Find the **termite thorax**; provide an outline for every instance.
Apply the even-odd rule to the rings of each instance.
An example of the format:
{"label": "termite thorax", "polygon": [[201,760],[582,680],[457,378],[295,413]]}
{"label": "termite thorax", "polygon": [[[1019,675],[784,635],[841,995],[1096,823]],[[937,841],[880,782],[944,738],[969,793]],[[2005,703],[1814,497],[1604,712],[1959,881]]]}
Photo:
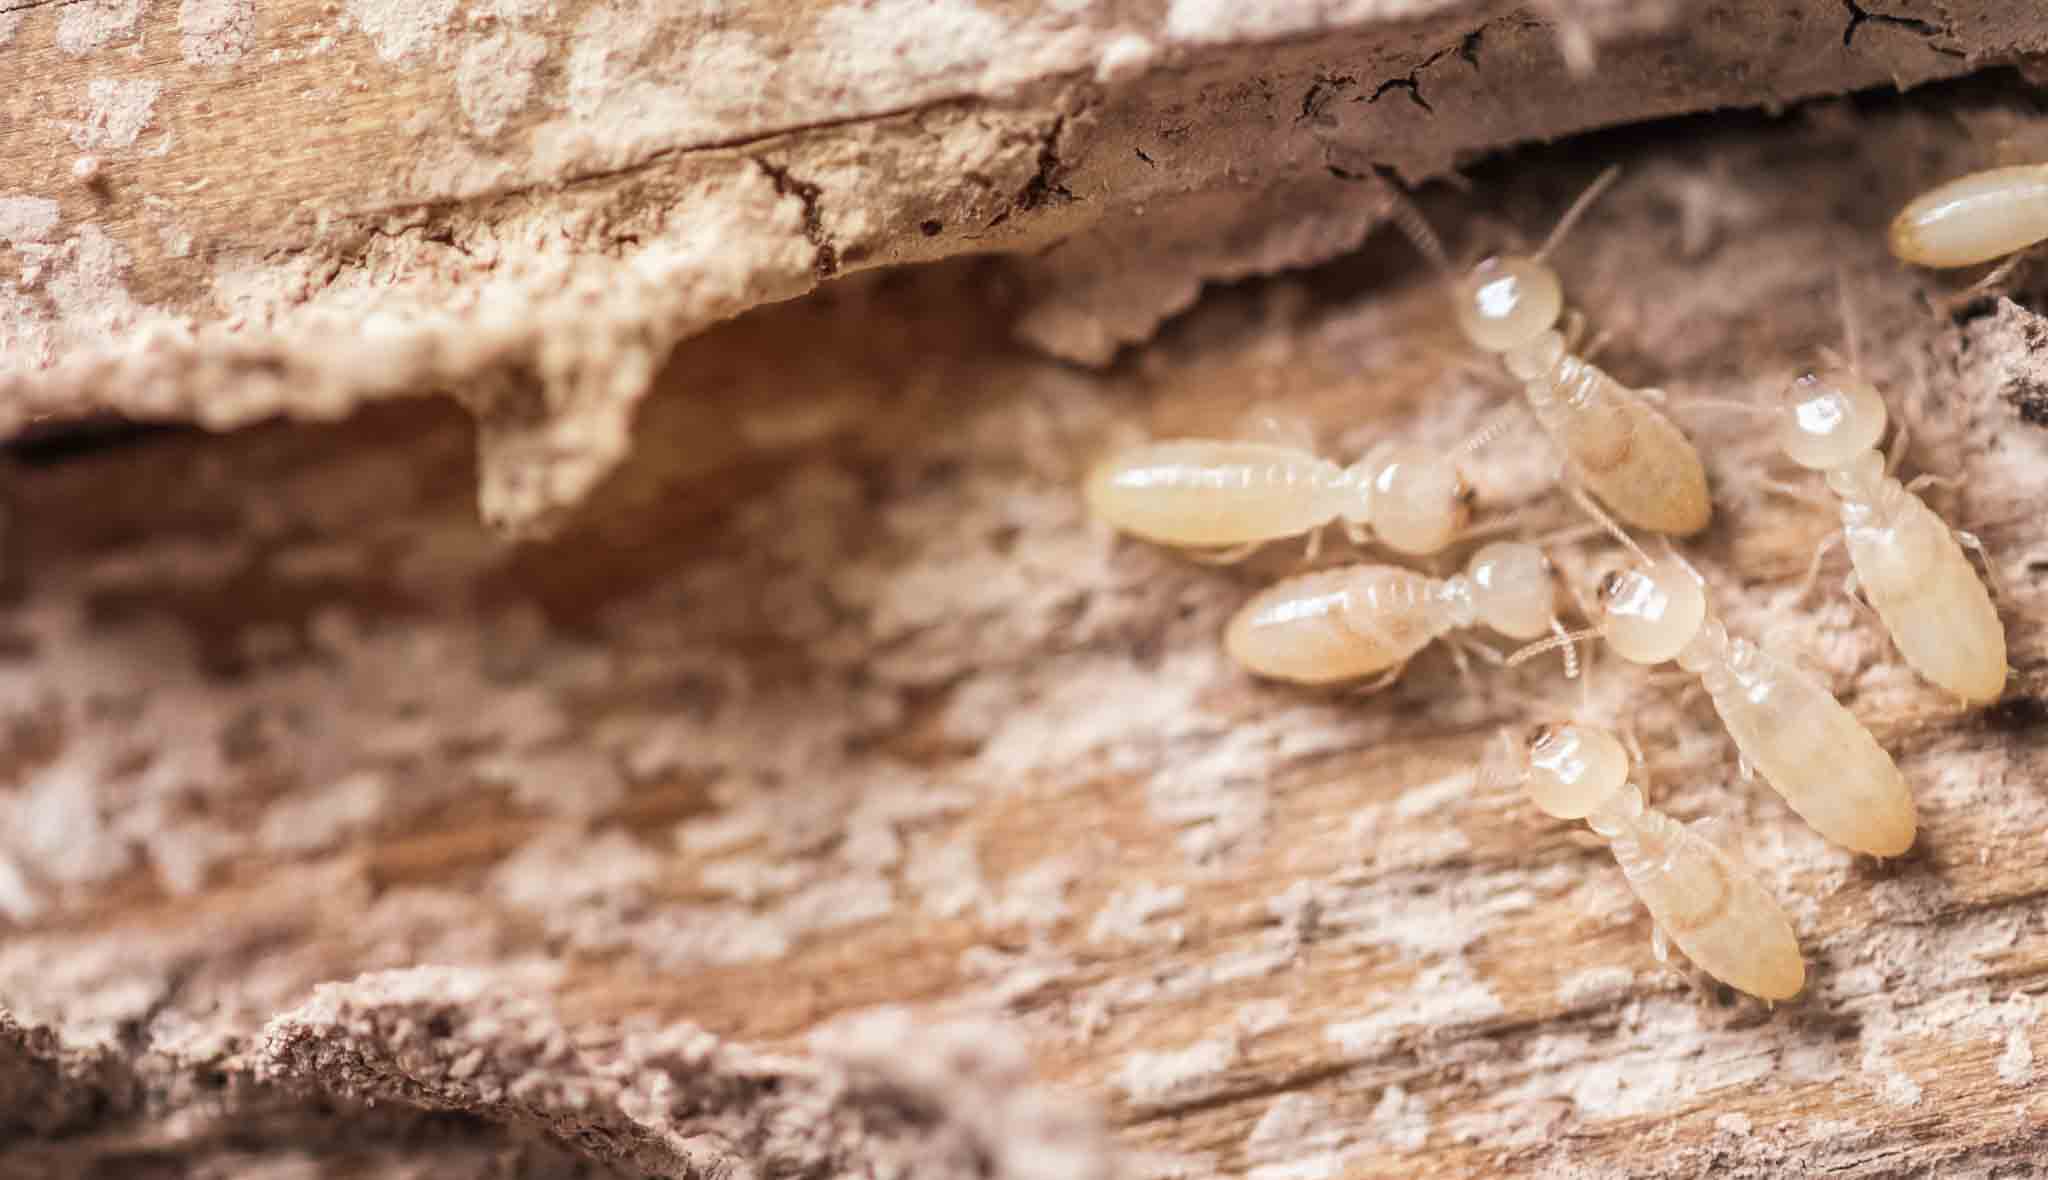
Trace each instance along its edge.
{"label": "termite thorax", "polygon": [[1598,807],[1585,817],[1588,827],[1603,838],[1611,841],[1635,829],[1645,809],[1645,803],[1641,792],[1632,784],[1624,783],[1604,800]]}
{"label": "termite thorax", "polygon": [[1478,606],[1476,598],[1476,588],[1471,578],[1464,574],[1456,574],[1435,584],[1435,597],[1439,610],[1439,628],[1445,631],[1476,626],[1478,619]]}
{"label": "termite thorax", "polygon": [[1526,342],[1508,350],[1502,354],[1503,364],[1514,377],[1531,385],[1532,393],[1539,392],[1535,387],[1553,370],[1564,357],[1566,352],[1564,338],[1554,329],[1545,329]]}
{"label": "termite thorax", "polygon": [[1726,667],[1732,654],[1731,642],[1724,626],[1718,620],[1708,619],[1701,625],[1696,633],[1676,655],[1675,660],[1683,669],[1695,675],[1705,675],[1712,670]]}
{"label": "termite thorax", "polygon": [[1866,450],[1845,464],[1828,472],[1825,478],[1831,490],[1844,501],[1874,506],[1880,498],[1886,480],[1883,455],[1874,450]]}

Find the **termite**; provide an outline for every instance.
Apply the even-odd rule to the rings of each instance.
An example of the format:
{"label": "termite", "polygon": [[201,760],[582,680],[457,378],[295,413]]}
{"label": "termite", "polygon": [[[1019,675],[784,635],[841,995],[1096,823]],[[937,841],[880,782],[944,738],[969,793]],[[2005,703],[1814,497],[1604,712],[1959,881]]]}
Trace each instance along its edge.
{"label": "termite", "polygon": [[1507,660],[1510,667],[1588,635],[1600,635],[1621,657],[1644,666],[1674,661],[1699,680],[1736,745],[1745,779],[1758,773],[1821,835],[1847,848],[1879,857],[1900,855],[1910,847],[1917,831],[1913,795],[1894,762],[1864,727],[1832,694],[1793,664],[1729,633],[1709,611],[1703,577],[1675,551],[1655,561],[1591,503],[1582,503],[1634,556],[1636,565],[1608,572],[1599,584],[1590,612],[1595,630],[1559,636],[1526,646]]}
{"label": "termite", "polygon": [[1799,375],[1784,389],[1776,407],[1762,411],[1738,402],[1725,404],[1768,416],[1779,449],[1800,468],[1821,472],[1837,498],[1841,527],[1817,547],[1804,585],[1810,588],[1827,551],[1845,541],[1854,568],[1844,587],[1853,599],[1860,588],[1907,662],[1923,678],[1974,706],[2000,698],[2008,675],[2004,630],[1989,592],[1963,552],[1966,546],[1992,569],[1980,538],[1950,527],[1916,494],[1919,487],[1940,479],[1926,474],[1903,486],[1892,474],[1905,452],[1908,434],[1904,421],[1897,424],[1889,455],[1877,450],[1890,418],[1881,392],[1861,375],[1846,286],[1841,287],[1847,361],[1823,349],[1829,367]]}
{"label": "termite", "polygon": [[1805,967],[1792,925],[1778,903],[1745,866],[1700,833],[1646,804],[1643,791],[1630,781],[1631,753],[1613,733],[1591,726],[1567,723],[1538,726],[1520,743],[1503,730],[1496,762],[1482,773],[1485,778],[1519,784],[1539,810],[1558,820],[1582,820],[1607,843],[1631,888],[1649,910],[1657,931],[1656,954],[1663,962],[1667,937],[1700,969],[1735,988],[1770,1002],[1794,997],[1804,986]]}
{"label": "termite", "polygon": [[[1224,638],[1228,654],[1241,666],[1259,676],[1305,684],[1330,684],[1380,674],[1365,688],[1368,692],[1392,683],[1413,656],[1432,641],[1481,623],[1512,639],[1525,640],[1563,629],[1555,614],[1555,590],[1550,562],[1538,547],[1523,542],[1495,542],[1474,552],[1463,573],[1441,580],[1402,567],[1383,564],[1357,564],[1306,573],[1282,581],[1257,594],[1231,619]],[[1465,646],[1489,655],[1492,650],[1468,641]]]}
{"label": "termite", "polygon": [[1671,535],[1690,535],[1707,527],[1712,510],[1703,464],[1694,446],[1673,422],[1649,403],[1664,398],[1660,390],[1635,390],[1623,385],[1576,351],[1585,321],[1574,311],[1562,334],[1556,328],[1565,311],[1560,278],[1545,260],[1619,173],[1612,167],[1595,180],[1561,218],[1536,254],[1488,257],[1459,277],[1433,230],[1405,198],[1391,194],[1390,215],[1425,255],[1448,277],[1460,332],[1472,346],[1500,357],[1506,371],[1522,384],[1526,402],[1555,445],[1566,455],[1569,474],[1629,525]]}
{"label": "termite", "polygon": [[1845,588],[1853,597],[1859,586],[1908,663],[1920,676],[1974,706],[2000,698],[2008,675],[2004,630],[1987,588],[1962,550],[1967,545],[1988,563],[1981,541],[1972,534],[1951,529],[1915,492],[1926,475],[1905,486],[1891,475],[1892,463],[1874,447],[1886,428],[1886,406],[1879,392],[1852,369],[1835,369],[1798,376],[1785,392],[1777,423],[1778,442],[1786,455],[1803,468],[1822,472],[1838,498],[1842,530],[1829,536],[1815,555],[1813,570],[1831,545],[1845,540],[1854,569]]}
{"label": "termite", "polygon": [[1098,465],[1086,480],[1085,495],[1093,513],[1119,531],[1167,546],[1207,551],[1206,560],[1233,561],[1268,542],[1307,533],[1311,561],[1318,552],[1323,528],[1339,524],[1355,544],[1374,539],[1388,549],[1407,555],[1434,554],[1468,533],[1474,493],[1455,461],[1491,438],[1484,431],[1447,456],[1412,445],[1385,441],[1352,466],[1341,466],[1301,446],[1277,442],[1186,439],[1151,442],[1117,453]]}
{"label": "termite", "polygon": [[1953,268],[1973,265],[2011,254],[2048,239],[2048,163],[1996,168],[1967,175],[1939,186],[1909,202],[1893,219],[1888,236],[1893,255],[1908,263],[1933,268]]}

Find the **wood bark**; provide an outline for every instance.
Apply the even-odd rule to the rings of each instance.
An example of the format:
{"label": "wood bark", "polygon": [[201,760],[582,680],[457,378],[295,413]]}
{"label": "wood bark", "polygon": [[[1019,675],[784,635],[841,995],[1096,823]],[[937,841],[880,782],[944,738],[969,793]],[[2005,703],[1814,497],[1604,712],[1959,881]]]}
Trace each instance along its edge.
{"label": "wood bark", "polygon": [[[1886,218],[1925,185],[2045,142],[2023,68],[1898,93],[1866,87],[1966,74],[2048,48],[2048,23],[2013,6],[1491,5],[750,7],[723,15],[594,3],[284,6],[110,1],[0,9],[0,112],[0,414],[9,426],[0,545],[0,1174],[239,1176],[1552,1176],[2023,1176],[2048,1147],[2034,1054],[2045,980],[2048,382],[2041,286],[2026,267],[1980,298],[1885,255]],[[1688,546],[1730,628],[1805,659],[1895,754],[1922,808],[1914,853],[1881,865],[1830,849],[1736,764],[1708,706],[1608,658],[1580,690],[1548,663],[1463,678],[1435,654],[1372,699],[1263,685],[1227,665],[1217,635],[1236,604],[1301,561],[1293,545],[1220,570],[1113,537],[1084,514],[1077,481],[1104,450],[1144,436],[1229,433],[1252,407],[1305,418],[1344,460],[1387,436],[1454,446],[1508,397],[1456,338],[1435,274],[1378,221],[1388,180],[1412,182],[1456,254],[1532,241],[1607,162],[1625,175],[1555,256],[1570,300],[1610,335],[1602,361],[1629,384],[1661,387],[1709,459],[1718,521]],[[1864,367],[1913,430],[1908,468],[1961,478],[1933,502],[1991,549],[2015,674],[2004,702],[1968,713],[1912,677],[1828,564],[1813,596],[1794,594],[1831,513],[1764,485],[1798,478],[1752,423],[1702,399],[1762,400],[1819,346],[1841,346],[1846,305]],[[1498,726],[1581,711],[1638,729],[1665,809],[1715,819],[1795,918],[1813,983],[1771,1012],[1657,966],[1643,917],[1605,852],[1472,774]],[[1569,524],[1533,424],[1473,460],[1484,509]],[[1584,589],[1612,548],[1570,541],[1555,551],[1565,585]]]}

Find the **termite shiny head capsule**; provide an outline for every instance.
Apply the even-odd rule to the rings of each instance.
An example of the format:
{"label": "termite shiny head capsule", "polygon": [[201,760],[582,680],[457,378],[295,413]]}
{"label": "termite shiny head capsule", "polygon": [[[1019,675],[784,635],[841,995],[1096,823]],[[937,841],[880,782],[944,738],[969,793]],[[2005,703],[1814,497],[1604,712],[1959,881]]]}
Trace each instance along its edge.
{"label": "termite shiny head capsule", "polygon": [[1501,354],[1523,348],[1556,325],[1564,313],[1563,287],[1554,269],[1537,257],[1507,256],[1484,259],[1466,274],[1452,281],[1453,303],[1460,331],[1470,343],[1486,352]]}
{"label": "termite shiny head capsule", "polygon": [[1613,570],[1603,576],[1594,594],[1594,623],[1616,653],[1634,663],[1650,665],[1677,659],[1700,633],[1708,614],[1703,580],[1681,559],[1674,555],[1632,567]]}
{"label": "termite shiny head capsule", "polygon": [[1629,756],[1621,741],[1608,731],[1579,725],[1542,725],[1531,732],[1525,744],[1527,771],[1523,786],[1533,803],[1548,816],[1564,820],[1586,819],[1627,784]]}
{"label": "termite shiny head capsule", "polygon": [[1886,404],[1876,388],[1853,371],[1841,367],[1800,375],[1785,390],[1773,425],[1778,446],[1792,461],[1809,470],[1828,470],[1846,465],[1860,454],[1875,448],[1885,432],[1888,419]]}

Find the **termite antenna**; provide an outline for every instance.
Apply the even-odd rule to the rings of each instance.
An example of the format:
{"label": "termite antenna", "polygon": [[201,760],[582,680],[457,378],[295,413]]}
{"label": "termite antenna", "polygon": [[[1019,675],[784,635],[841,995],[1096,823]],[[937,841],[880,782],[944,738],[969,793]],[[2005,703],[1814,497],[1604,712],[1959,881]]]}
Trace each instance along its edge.
{"label": "termite antenna", "polygon": [[1705,579],[1696,566],[1679,551],[1669,537],[1662,537],[1660,540],[1668,560],[1674,561],[1684,568],[1695,580],[1704,584]]}
{"label": "termite antenna", "polygon": [[[1546,549],[1553,549],[1560,546],[1576,544],[1602,534],[1605,530],[1597,523],[1582,521],[1554,529],[1529,539],[1532,543]],[[1526,511],[1517,509],[1517,514]]]}
{"label": "termite antenna", "polygon": [[1528,510],[1519,508],[1505,511],[1466,525],[1457,535],[1457,540],[1462,542],[1484,537],[1521,533],[1529,518]]}
{"label": "termite antenna", "polygon": [[1596,628],[1577,630],[1561,630],[1552,636],[1527,645],[1508,656],[1503,666],[1510,668],[1517,667],[1552,651],[1562,648],[1574,651],[1574,655],[1568,658],[1568,667],[1576,666],[1575,645],[1580,640],[1598,638],[1600,633]]}
{"label": "termite antenna", "polygon": [[1497,732],[1487,751],[1482,756],[1477,776],[1478,783],[1484,792],[1510,791],[1520,787],[1526,779],[1526,769],[1514,735],[1508,727],[1503,726]]}
{"label": "termite antenna", "polygon": [[1440,273],[1448,277],[1455,274],[1447,253],[1439,237],[1411,198],[1391,182],[1383,179],[1382,186],[1385,201],[1384,216],[1396,226]]}
{"label": "termite antenna", "polygon": [[[1595,667],[1599,649],[1596,644],[1588,649],[1583,669],[1583,677],[1580,681],[1580,706],[1582,719],[1591,718],[1593,704],[1592,689]],[[1576,653],[1576,645],[1572,650]]]}
{"label": "termite antenna", "polygon": [[1595,201],[1618,179],[1621,170],[1619,165],[1610,165],[1582,193],[1561,217],[1541,247],[1533,257],[1538,261],[1544,260],[1557,247]]}
{"label": "termite antenna", "polygon": [[1580,666],[1576,644],[1568,630],[1558,618],[1553,616],[1550,621],[1550,628],[1553,637],[1563,642],[1563,656],[1567,679],[1577,680],[1580,674]]}
{"label": "termite antenna", "polygon": [[1701,409],[1738,413],[1754,417],[1766,417],[1772,412],[1767,408],[1750,402],[1732,398],[1706,397],[1686,397],[1682,403],[1686,410]]}
{"label": "termite antenna", "polygon": [[1472,455],[1494,442],[1507,433],[1521,417],[1520,406],[1511,404],[1494,412],[1482,426],[1453,449],[1453,456],[1462,458]]}
{"label": "termite antenna", "polygon": [[1574,482],[1569,484],[1568,491],[1579,507],[1597,522],[1641,563],[1646,566],[1653,564],[1647,554],[1617,522],[1594,502],[1581,486]]}
{"label": "termite antenna", "polygon": [[1846,268],[1838,266],[1836,270],[1836,291],[1839,315],[1842,321],[1845,348],[1848,359],[1848,369],[1860,374],[1860,345],[1849,290],[1849,283]]}

